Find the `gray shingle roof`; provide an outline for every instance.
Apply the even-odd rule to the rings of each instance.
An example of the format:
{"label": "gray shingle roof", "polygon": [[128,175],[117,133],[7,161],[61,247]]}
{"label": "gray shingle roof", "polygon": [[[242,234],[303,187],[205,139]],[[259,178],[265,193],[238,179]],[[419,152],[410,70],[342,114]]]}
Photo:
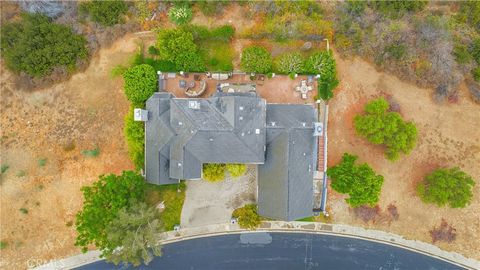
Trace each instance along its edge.
{"label": "gray shingle roof", "polygon": [[154,94],[146,103],[146,108],[149,112],[149,120],[145,123],[146,131],[145,168],[146,178],[150,183],[161,184],[177,183],[178,179],[200,179],[203,163],[252,163],[261,164],[258,168],[258,204],[260,214],[272,218],[284,220],[293,220],[312,215],[313,180],[315,137],[313,137],[313,124],[316,120],[316,110],[310,105],[276,104],[266,104],[265,100],[252,93],[217,93],[213,97],[204,99],[190,99],[176,98],[170,93],[163,92]]}

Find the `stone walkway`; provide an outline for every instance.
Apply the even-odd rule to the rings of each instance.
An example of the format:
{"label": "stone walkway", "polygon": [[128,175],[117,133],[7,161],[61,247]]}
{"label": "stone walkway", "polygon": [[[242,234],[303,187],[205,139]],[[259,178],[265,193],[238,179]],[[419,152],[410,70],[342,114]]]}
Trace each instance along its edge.
{"label": "stone walkway", "polygon": [[[178,241],[231,233],[245,233],[262,231],[277,232],[285,232],[314,233],[356,238],[379,242],[396,246],[443,260],[471,270],[480,269],[480,262],[476,260],[464,257],[464,256],[455,252],[449,252],[442,250],[436,246],[426,243],[414,240],[408,240],[398,235],[381,231],[365,229],[348,225],[338,224],[329,224],[309,222],[293,222],[269,221],[264,223],[255,231],[247,231],[239,228],[237,224],[218,224],[199,227],[185,228],[178,231],[172,231],[164,233],[162,244],[166,244]],[[35,268],[44,270],[59,269],[70,269],[91,263],[100,260],[98,251],[91,251],[85,254],[78,255],[52,262],[52,263]]]}

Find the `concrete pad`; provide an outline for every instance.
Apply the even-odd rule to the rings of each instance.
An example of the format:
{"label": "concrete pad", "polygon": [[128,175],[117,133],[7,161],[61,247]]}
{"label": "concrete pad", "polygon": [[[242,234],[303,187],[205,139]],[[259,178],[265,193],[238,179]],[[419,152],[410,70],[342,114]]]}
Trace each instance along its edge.
{"label": "concrete pad", "polygon": [[185,228],[221,223],[229,223],[233,210],[246,204],[252,203],[256,202],[257,185],[256,178],[256,166],[250,164],[245,175],[237,178],[227,176],[225,180],[221,182],[217,182],[213,183],[202,180],[196,180],[186,181],[187,188],[186,193],[186,198],[183,207],[181,217],[181,226]]}

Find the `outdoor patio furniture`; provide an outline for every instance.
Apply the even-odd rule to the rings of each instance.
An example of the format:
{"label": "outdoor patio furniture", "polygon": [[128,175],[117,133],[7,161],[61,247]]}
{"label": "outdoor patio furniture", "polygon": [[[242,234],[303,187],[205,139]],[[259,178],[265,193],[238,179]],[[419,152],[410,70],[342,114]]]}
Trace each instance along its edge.
{"label": "outdoor patio furniture", "polygon": [[189,89],[190,88],[194,88],[195,86],[195,82],[194,81],[190,81],[188,84]]}
{"label": "outdoor patio furniture", "polygon": [[230,74],[222,73],[214,73],[210,76],[214,79],[219,80],[228,80],[230,76],[228,75]]}
{"label": "outdoor patio furniture", "polygon": [[185,91],[185,94],[190,97],[198,97],[204,93],[206,89],[207,85],[206,81],[202,80],[200,83],[200,88],[198,89],[187,87]]}
{"label": "outdoor patio furniture", "polygon": [[186,88],[187,86],[186,81],[184,80],[179,80],[179,87],[182,88]]}

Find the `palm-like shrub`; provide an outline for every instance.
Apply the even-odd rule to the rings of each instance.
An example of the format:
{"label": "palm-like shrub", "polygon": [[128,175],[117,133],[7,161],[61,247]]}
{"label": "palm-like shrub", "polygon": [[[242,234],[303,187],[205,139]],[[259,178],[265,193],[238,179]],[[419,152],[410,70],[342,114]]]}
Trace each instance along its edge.
{"label": "palm-like shrub", "polygon": [[301,54],[297,52],[293,52],[291,53],[287,53],[280,56],[277,61],[276,65],[279,72],[284,74],[297,73],[302,73],[304,70],[304,62],[303,58]]}
{"label": "palm-like shrub", "polygon": [[267,73],[271,71],[272,67],[272,58],[269,52],[265,48],[258,46],[253,46],[247,48],[243,50],[241,58],[241,65],[242,69],[246,72],[263,73]]}
{"label": "palm-like shrub", "polygon": [[179,3],[170,8],[170,9],[168,13],[169,19],[174,23],[178,25],[186,24],[187,23],[191,21],[192,17],[192,11],[189,5],[185,3]]}

